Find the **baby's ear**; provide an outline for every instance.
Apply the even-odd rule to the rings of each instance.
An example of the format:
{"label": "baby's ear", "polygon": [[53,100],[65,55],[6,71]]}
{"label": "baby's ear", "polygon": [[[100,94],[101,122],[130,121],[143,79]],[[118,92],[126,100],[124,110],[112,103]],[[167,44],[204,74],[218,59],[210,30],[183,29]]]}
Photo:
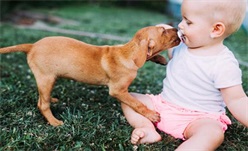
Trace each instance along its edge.
{"label": "baby's ear", "polygon": [[226,29],[224,24],[222,22],[218,22],[214,24],[212,28],[212,30],[210,36],[212,38],[216,38],[220,37],[224,35]]}

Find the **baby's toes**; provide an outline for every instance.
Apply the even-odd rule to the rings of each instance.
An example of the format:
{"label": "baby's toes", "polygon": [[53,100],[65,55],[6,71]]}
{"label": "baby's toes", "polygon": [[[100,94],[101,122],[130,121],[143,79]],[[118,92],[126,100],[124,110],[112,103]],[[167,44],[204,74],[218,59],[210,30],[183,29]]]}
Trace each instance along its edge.
{"label": "baby's toes", "polygon": [[145,133],[140,129],[134,129],[133,133],[132,131],[131,139],[131,143],[134,144],[138,144],[141,138],[142,139],[145,135]]}

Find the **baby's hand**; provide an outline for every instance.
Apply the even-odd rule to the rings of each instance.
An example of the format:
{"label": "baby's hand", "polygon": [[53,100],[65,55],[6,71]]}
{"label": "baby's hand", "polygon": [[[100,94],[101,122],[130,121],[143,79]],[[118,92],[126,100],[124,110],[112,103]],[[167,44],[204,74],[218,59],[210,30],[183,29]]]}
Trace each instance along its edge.
{"label": "baby's hand", "polygon": [[155,26],[160,27],[165,27],[163,28],[168,29],[173,28],[173,27],[167,24],[159,24]]}

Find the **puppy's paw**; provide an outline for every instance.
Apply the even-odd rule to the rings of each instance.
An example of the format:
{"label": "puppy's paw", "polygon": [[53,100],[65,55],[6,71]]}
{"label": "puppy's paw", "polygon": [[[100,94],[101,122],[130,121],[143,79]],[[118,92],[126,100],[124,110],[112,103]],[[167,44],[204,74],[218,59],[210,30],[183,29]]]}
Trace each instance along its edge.
{"label": "puppy's paw", "polygon": [[158,122],[160,122],[160,114],[158,112],[152,111],[152,113],[146,116],[149,120],[155,123]]}
{"label": "puppy's paw", "polygon": [[52,121],[48,122],[51,123],[49,124],[55,127],[60,126],[64,124],[63,121],[59,120],[55,119],[57,120],[54,120],[51,122]]}
{"label": "puppy's paw", "polygon": [[56,98],[51,98],[51,102],[54,103],[56,103],[60,101]]}

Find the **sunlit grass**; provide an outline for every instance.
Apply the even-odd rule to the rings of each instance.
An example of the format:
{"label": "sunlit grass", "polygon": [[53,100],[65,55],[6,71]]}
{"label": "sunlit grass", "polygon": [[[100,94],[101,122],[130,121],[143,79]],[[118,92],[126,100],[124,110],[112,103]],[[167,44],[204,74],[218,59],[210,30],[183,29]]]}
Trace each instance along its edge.
{"label": "sunlit grass", "polygon": [[[1,77],[0,84],[0,150],[82,150],[86,151],[105,150],[132,150],[132,146],[129,140],[132,129],[126,120],[120,108],[119,102],[109,96],[107,87],[89,86],[72,80],[64,79],[59,79],[56,83],[52,95],[61,101],[51,105],[52,111],[57,118],[64,121],[65,125],[55,128],[50,126],[37,109],[37,99],[38,95],[34,78],[28,67],[25,54],[21,53],[13,53],[0,55],[1,59],[0,66]],[[154,25],[161,22],[165,22],[168,17],[163,15],[145,11],[132,9],[110,8],[102,8],[95,6],[71,6],[58,9],[50,10],[38,10],[69,19],[76,20],[80,22],[78,26],[52,25],[65,28],[81,30],[99,33],[104,33],[131,37],[138,29],[148,25]],[[133,92],[158,94],[162,88],[162,81],[165,75],[166,67],[147,62],[139,72],[137,77],[129,89]],[[1,30],[0,41],[0,47],[18,44],[27,42],[31,43],[47,36],[61,35],[57,33],[19,29],[7,24],[0,25]],[[248,130],[233,119],[233,125],[227,130],[225,141],[218,150],[248,150]],[[139,150],[153,151],[158,150],[173,150],[182,142],[162,133],[163,141],[149,145],[140,145]],[[240,53],[241,57],[245,55],[246,36],[240,31],[225,42]],[[114,41],[98,39],[94,39],[86,37],[69,35],[63,35],[72,37],[92,44],[105,45],[119,44],[118,41]],[[243,73],[243,84],[247,94],[248,86],[248,71],[247,67],[241,66]]]}

